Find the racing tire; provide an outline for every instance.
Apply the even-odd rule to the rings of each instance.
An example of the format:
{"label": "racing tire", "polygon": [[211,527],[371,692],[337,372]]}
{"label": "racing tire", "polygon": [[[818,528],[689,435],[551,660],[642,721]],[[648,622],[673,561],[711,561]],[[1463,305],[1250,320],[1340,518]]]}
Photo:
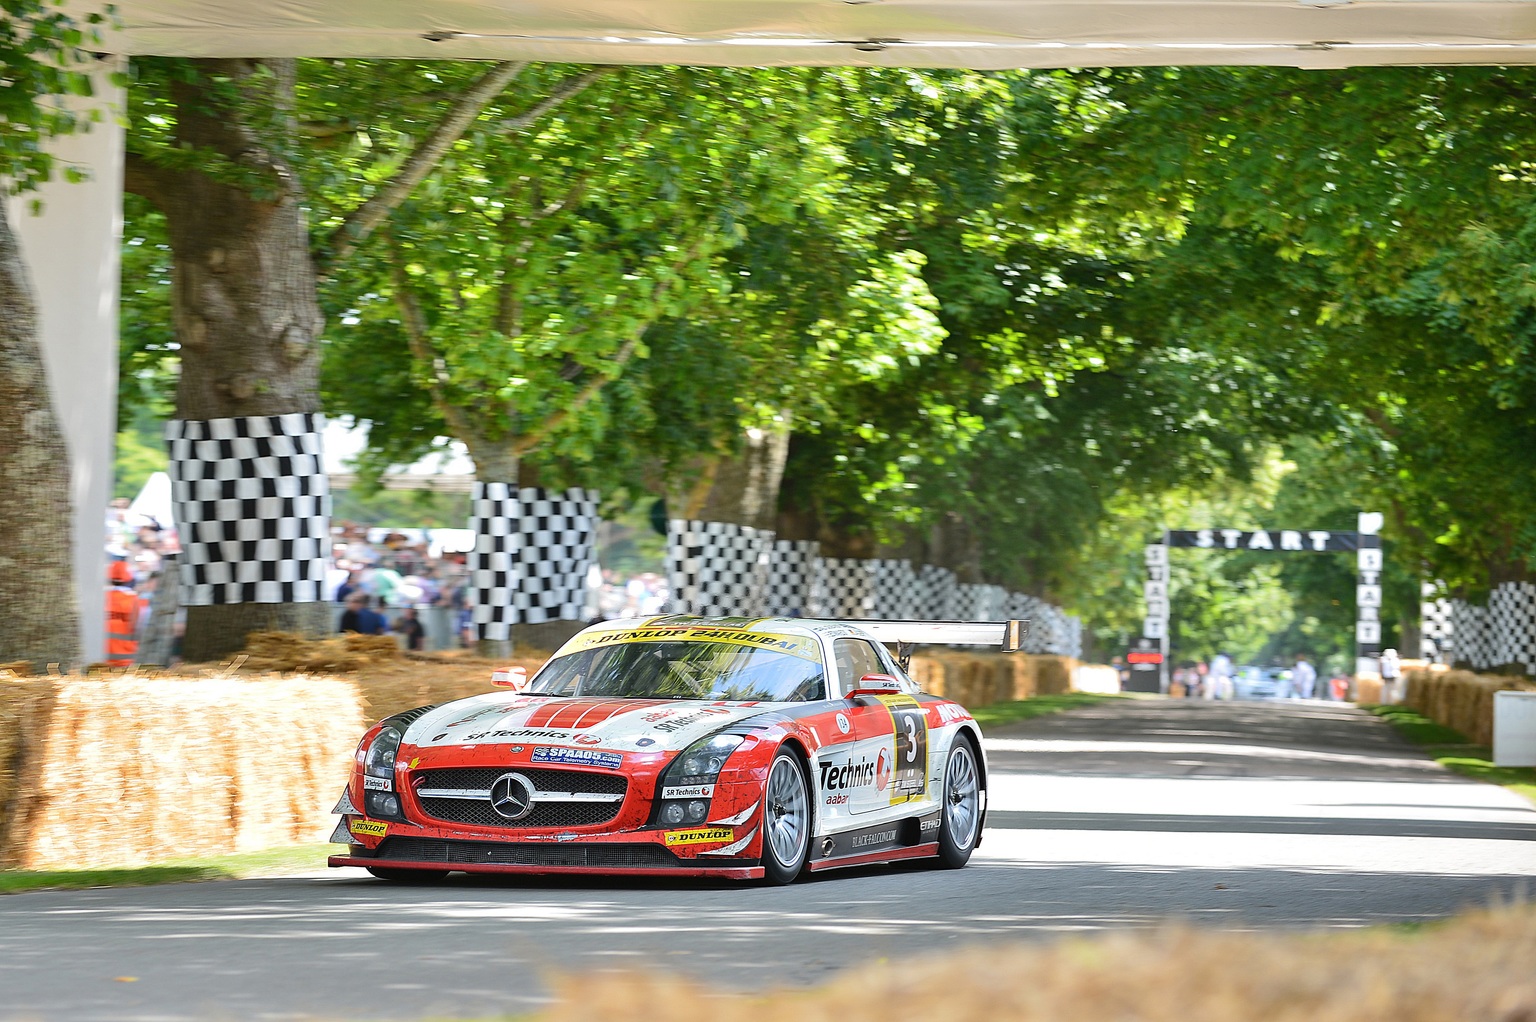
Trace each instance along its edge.
{"label": "racing tire", "polygon": [[413,883],[424,883],[440,880],[446,877],[449,871],[443,870],[430,870],[404,869],[384,867],[365,867],[370,874],[380,879],[396,882]]}
{"label": "racing tire", "polygon": [[979,839],[983,792],[977,757],[971,741],[965,737],[957,737],[951,749],[944,772],[942,791],[941,822],[938,837],[938,857],[944,868],[957,869],[966,865]]}
{"label": "racing tire", "polygon": [[793,882],[803,870],[809,857],[812,825],[810,793],[804,770],[798,758],[792,752],[781,749],[777,753],[770,767],[764,791],[764,805],[762,828],[763,848],[762,861],[766,880],[772,884],[785,885]]}

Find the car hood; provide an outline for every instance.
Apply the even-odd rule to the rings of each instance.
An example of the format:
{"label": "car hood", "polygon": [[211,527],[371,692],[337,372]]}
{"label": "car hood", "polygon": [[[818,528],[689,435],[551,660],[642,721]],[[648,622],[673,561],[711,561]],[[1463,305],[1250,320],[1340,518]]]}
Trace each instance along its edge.
{"label": "car hood", "polygon": [[678,750],[732,722],[769,711],[785,704],[758,702],[721,702],[681,700],[559,698],[494,693],[450,703],[428,712],[409,726],[404,741],[420,748],[506,744],[568,746],[625,751],[656,752]]}

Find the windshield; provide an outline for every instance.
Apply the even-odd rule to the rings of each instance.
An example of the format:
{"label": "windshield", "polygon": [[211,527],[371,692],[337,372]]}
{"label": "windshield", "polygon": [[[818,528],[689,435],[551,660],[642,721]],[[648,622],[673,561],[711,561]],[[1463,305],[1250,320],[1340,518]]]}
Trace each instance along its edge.
{"label": "windshield", "polygon": [[649,641],[625,643],[568,654],[551,661],[535,678],[527,691],[538,694],[619,698],[629,697],[784,702],[823,699],[824,673],[821,662],[782,652],[732,643],[704,641]]}

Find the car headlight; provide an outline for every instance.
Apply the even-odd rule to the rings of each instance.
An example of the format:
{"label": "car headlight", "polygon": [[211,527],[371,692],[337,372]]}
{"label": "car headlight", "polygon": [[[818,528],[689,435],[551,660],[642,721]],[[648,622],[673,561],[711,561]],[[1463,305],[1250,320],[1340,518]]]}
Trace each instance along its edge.
{"label": "car headlight", "polygon": [[694,744],[674,760],[663,774],[657,796],[656,821],[663,826],[696,825],[707,820],[715,783],[728,758],[745,740],[740,735],[718,735]]}
{"label": "car headlight", "polygon": [[[399,794],[393,789],[396,758],[404,734],[400,729],[392,725],[384,728],[369,742],[363,756],[363,767],[365,779],[364,807],[366,814],[373,818],[404,820]],[[387,779],[388,790],[376,790],[368,785],[368,778]]]}

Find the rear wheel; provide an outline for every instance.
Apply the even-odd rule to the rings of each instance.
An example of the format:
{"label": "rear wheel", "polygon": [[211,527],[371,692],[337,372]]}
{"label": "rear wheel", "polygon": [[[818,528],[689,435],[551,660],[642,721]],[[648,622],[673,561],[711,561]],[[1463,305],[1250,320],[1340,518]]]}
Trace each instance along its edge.
{"label": "rear wheel", "polygon": [[967,738],[956,737],[945,767],[938,857],[946,868],[961,868],[967,863],[975,846],[980,830],[982,790],[975,751]]}
{"label": "rear wheel", "polygon": [[365,867],[369,873],[378,878],[391,881],[422,883],[443,879],[448,875],[448,871],[407,869],[380,867]]}
{"label": "rear wheel", "polygon": [[778,884],[792,883],[804,868],[809,853],[811,828],[810,799],[805,774],[797,757],[789,751],[779,750],[771,766],[765,788],[763,823],[763,864],[767,881]]}

